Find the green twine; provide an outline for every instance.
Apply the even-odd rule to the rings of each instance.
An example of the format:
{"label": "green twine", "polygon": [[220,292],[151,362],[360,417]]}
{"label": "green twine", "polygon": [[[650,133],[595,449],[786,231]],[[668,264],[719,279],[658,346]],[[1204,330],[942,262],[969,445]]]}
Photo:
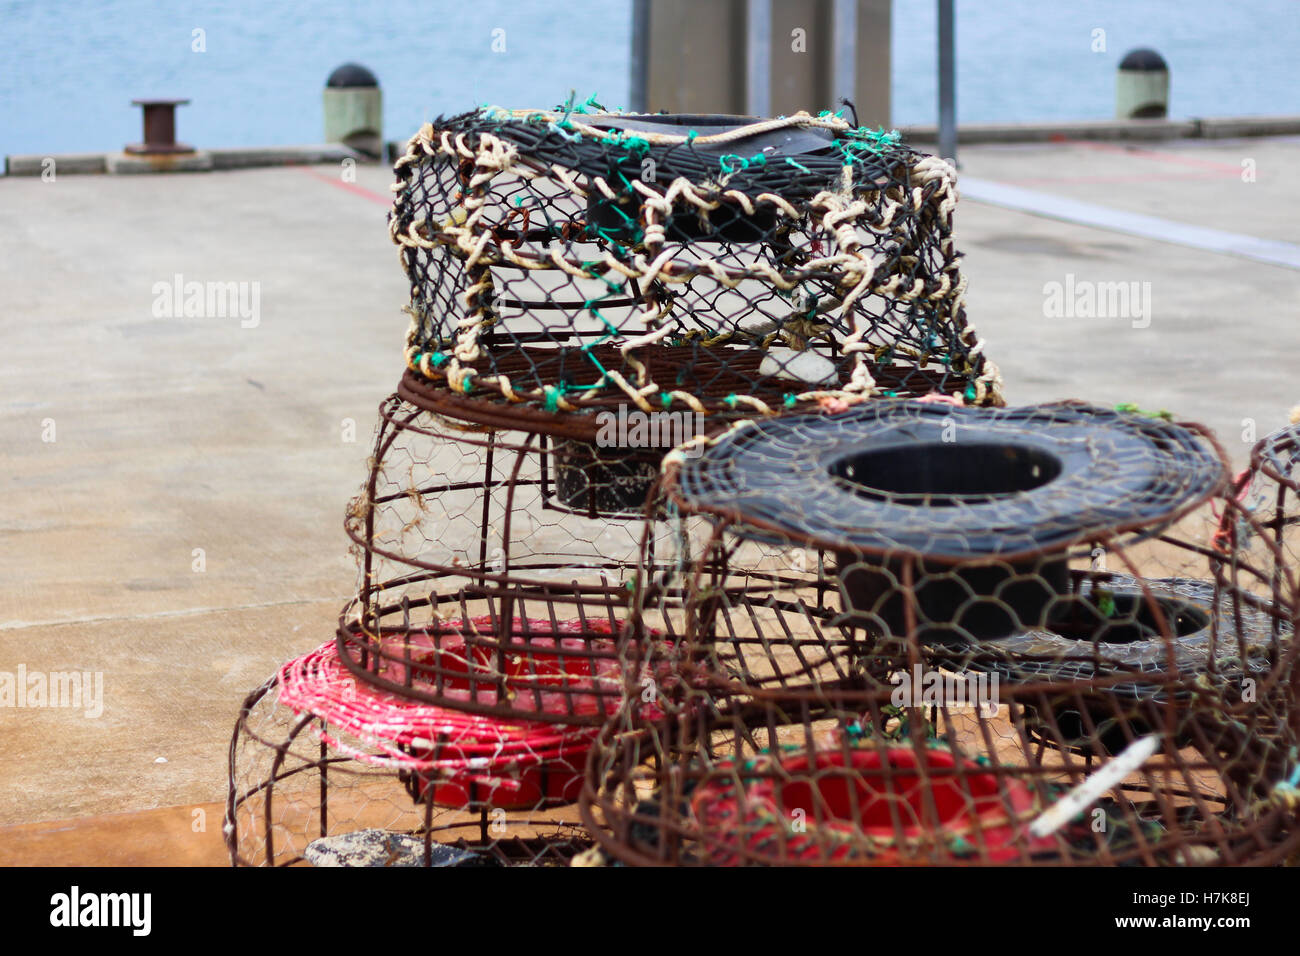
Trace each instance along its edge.
{"label": "green twine", "polygon": [[559,123],[551,122],[547,125],[549,129],[562,139],[574,143],[578,143],[582,141],[582,135],[576,131],[566,132],[566,130],[572,130],[572,126],[569,120],[566,118]]}
{"label": "green twine", "polygon": [[973,845],[963,837],[959,835],[952,836],[949,846],[950,850],[955,856],[962,857],[968,857],[974,855],[976,851]]}
{"label": "green twine", "polygon": [[[606,112],[606,108],[596,101],[596,94],[592,94],[587,100],[582,103],[572,107],[572,112],[580,114],[590,114],[593,109],[598,112]],[[575,94],[571,93],[570,105]]]}
{"label": "green twine", "polygon": [[895,145],[901,141],[901,135],[896,129],[886,132],[882,127],[875,130],[866,130],[865,137],[868,142],[877,146],[882,147]]}
{"label": "green twine", "polygon": [[649,152],[650,146],[649,141],[631,131],[623,130],[611,130],[600,140],[601,144],[622,148],[630,154],[639,155]]}
{"label": "green twine", "polygon": [[723,402],[725,404],[730,408],[734,410],[736,408],[738,401],[738,397],[734,392],[724,397]]}
{"label": "green twine", "polygon": [[556,412],[558,409],[558,401],[562,394],[560,390],[554,386],[548,384],[544,386],[544,394],[545,396],[544,407],[547,412]]}
{"label": "green twine", "polygon": [[1097,596],[1097,606],[1099,611],[1107,620],[1116,614],[1117,610],[1113,595],[1110,591],[1100,588],[1096,588],[1095,592]]}
{"label": "green twine", "polygon": [[1135,414],[1167,421],[1173,421],[1173,413],[1163,409],[1156,411],[1143,410],[1133,403],[1122,403],[1115,406],[1115,410],[1122,413]]}
{"label": "green twine", "polygon": [[[575,106],[576,91],[571,90],[569,97],[563,107],[563,116],[559,122],[550,124],[552,130],[558,132],[561,137],[573,142],[581,142],[581,135],[574,131],[570,117],[574,112],[586,113],[585,104]],[[567,136],[564,131],[572,131],[572,136]],[[594,95],[589,101],[594,100]]]}
{"label": "green twine", "polygon": [[[624,246],[604,227],[589,224],[585,227],[588,235],[594,235],[610,243],[612,250],[616,256],[625,258],[629,250]],[[637,226],[634,230],[631,239],[633,243],[640,242],[644,232]],[[636,224],[634,220],[616,206],[608,206],[619,213],[630,224]]]}
{"label": "green twine", "polygon": [[783,402],[786,408],[794,408],[796,404],[796,396],[792,393],[786,393],[783,398]]}
{"label": "green twine", "polygon": [[607,333],[592,341],[584,344],[581,350],[586,358],[600,371],[601,377],[598,382],[583,386],[565,386],[564,391],[571,392],[589,390],[599,388],[609,381],[609,373],[591,351],[594,347],[619,334],[618,330],[596,307],[596,303],[615,295],[623,290],[623,286],[610,280],[607,276],[599,272],[597,262],[583,263],[582,269],[589,275],[604,282],[608,290],[604,295],[586,300],[583,304],[583,309],[589,312],[604,325]]}
{"label": "green twine", "polygon": [[847,162],[858,163],[863,161],[863,152],[878,156],[893,149],[899,144],[901,137],[897,130],[871,129],[864,127],[848,132],[848,138],[836,138],[832,144],[838,148]]}
{"label": "green twine", "polygon": [[759,152],[747,159],[736,154],[725,154],[718,159],[722,175],[730,175],[743,170],[748,170],[751,166],[762,169],[766,164],[766,154]]}
{"label": "green twine", "polygon": [[447,362],[448,356],[439,350],[431,353],[419,352],[415,353],[412,359],[412,364],[416,366],[420,365],[423,359],[427,354],[435,368],[440,367]]}

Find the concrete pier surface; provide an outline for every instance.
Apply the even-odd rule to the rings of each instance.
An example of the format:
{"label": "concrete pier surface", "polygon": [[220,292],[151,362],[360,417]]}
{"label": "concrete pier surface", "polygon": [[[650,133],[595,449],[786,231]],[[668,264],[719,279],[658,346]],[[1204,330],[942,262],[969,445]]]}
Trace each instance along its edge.
{"label": "concrete pier surface", "polygon": [[[0,709],[0,825],[33,824],[97,815],[211,804],[224,798],[227,743],[241,699],[282,661],[328,640],[356,578],[342,523],[346,503],[361,485],[378,404],[400,377],[407,288],[384,224],[392,174],[383,166],[357,166],[354,183],[330,166],[165,176],[0,179],[0,420],[5,488],[0,513],[0,670],[102,674],[102,715],[54,707]],[[961,147],[962,176],[1027,190],[1040,212],[964,199],[956,218],[971,319],[1002,371],[1013,404],[1070,397],[1159,409],[1212,426],[1239,464],[1250,448],[1242,432],[1265,435],[1300,401],[1300,269],[1182,243],[1180,227],[1197,226],[1274,243],[1282,252],[1300,243],[1300,185],[1287,174],[1300,162],[1300,138],[1171,141],[1137,146],[1069,142]],[[1168,223],[1168,239],[1053,218],[1055,200],[1072,200]],[[190,283],[231,296],[226,316],[185,317]]]}

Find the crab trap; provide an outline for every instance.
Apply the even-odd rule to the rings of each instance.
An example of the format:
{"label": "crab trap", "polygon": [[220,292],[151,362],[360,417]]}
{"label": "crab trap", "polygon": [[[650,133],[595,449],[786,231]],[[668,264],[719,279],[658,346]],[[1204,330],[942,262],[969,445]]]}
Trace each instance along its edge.
{"label": "crab trap", "polygon": [[357,681],[341,663],[332,642],[290,662],[244,701],[231,742],[225,836],[233,865],[244,866],[564,866],[591,846],[573,808],[594,729],[523,723],[508,724],[416,702]]}
{"label": "crab trap", "polygon": [[[628,609],[643,548],[669,556],[680,548],[687,523],[667,514],[644,518],[644,490],[633,507],[620,499],[625,457],[616,457],[607,472],[585,444],[574,451],[527,418],[502,421],[500,407],[462,400],[451,415],[433,396],[392,395],[381,404],[370,470],[344,521],[360,566],[358,592],[342,610],[335,640],[290,663],[245,704],[232,743],[229,843],[239,863],[343,865],[457,865],[562,863],[586,847],[575,807],[588,752],[602,723],[622,705],[626,677],[618,648],[627,639]],[[670,685],[674,677],[661,665],[652,678]],[[581,487],[568,483],[565,473],[581,475]]]}
{"label": "crab trap", "polygon": [[[1284,862],[1299,849],[1294,580],[1245,563],[1220,525],[1265,530],[1237,498],[1218,447],[1199,428],[1074,404],[983,410],[898,400],[738,425],[692,458],[670,458],[657,495],[663,506],[705,523],[674,568],[647,567],[634,615],[638,640],[626,642],[627,704],[604,727],[593,748],[582,800],[584,819],[609,859],[639,864],[1228,864]],[[670,618],[681,622],[670,645],[655,637]],[[666,668],[675,678],[664,688],[654,678]]]}
{"label": "crab trap", "polygon": [[344,521],[360,573],[333,640],[288,663],[244,702],[231,742],[226,837],[234,863],[272,865],[854,864],[1222,864],[1294,862],[1300,849],[1300,724],[1296,704],[1295,429],[1265,438],[1244,475],[1229,480],[1222,450],[1198,427],[1073,403],[1006,409],[999,374],[967,321],[952,218],[957,197],[953,167],[831,113],[777,118],[609,114],[591,102],[552,111],[478,110],[425,125],[397,162],[390,232],[411,287],[405,369],[396,393],[382,402],[367,476]]}
{"label": "crab trap", "polygon": [[1270,578],[1273,588],[1300,587],[1296,575],[1300,573],[1300,424],[1292,424],[1261,439],[1252,449],[1249,466],[1234,479],[1233,490],[1242,510],[1252,515],[1253,522],[1239,522],[1235,512],[1223,511],[1215,541],[1232,549],[1236,560],[1249,566],[1254,575]]}
{"label": "crab trap", "polygon": [[[339,659],[358,681],[415,701],[484,716],[595,727],[620,705],[624,682],[616,647],[626,636],[628,608],[642,551],[668,561],[689,534],[688,522],[665,512],[644,516],[644,491],[634,507],[622,498],[626,457],[615,454],[606,468],[587,446],[548,441],[525,422],[506,428],[447,417],[394,395],[383,403],[371,471],[345,522],[360,563],[358,596],[343,609],[336,642]],[[559,477],[570,470],[583,478],[577,487]],[[500,414],[489,405],[484,417]]]}
{"label": "crab trap", "polygon": [[862,129],[831,113],[762,120],[734,116],[607,113],[589,104],[556,111],[479,110],[427,124],[399,160],[390,230],[411,285],[408,382],[584,418],[625,403],[645,413],[674,410],[729,418],[875,395],[959,394],[970,404],[1001,404],[1000,379],[967,321],[952,220],[957,197],[952,165],[899,144],[897,135]]}

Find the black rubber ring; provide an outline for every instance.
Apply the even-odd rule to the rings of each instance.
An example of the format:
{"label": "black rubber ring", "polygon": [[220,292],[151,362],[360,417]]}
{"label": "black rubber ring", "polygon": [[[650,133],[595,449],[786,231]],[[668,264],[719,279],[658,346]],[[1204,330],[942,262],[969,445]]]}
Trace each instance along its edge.
{"label": "black rubber ring", "polygon": [[[1223,464],[1194,431],[1169,422],[1073,403],[992,409],[882,399],[863,403],[837,414],[791,416],[760,421],[729,433],[700,456],[683,462],[677,481],[677,497],[685,510],[733,516],[747,536],[864,555],[911,554],[953,563],[1054,552],[1109,534],[1171,521],[1222,488],[1227,477]],[[1008,489],[999,492],[996,479],[970,493],[925,492],[925,483],[944,480],[932,472],[952,470],[962,482],[980,486],[984,464],[1001,454],[1007,458]],[[892,482],[908,460],[919,492],[861,484],[882,479]],[[865,479],[851,468],[869,458],[881,464],[880,473]]]}
{"label": "black rubber ring", "polygon": [[[1272,665],[1274,616],[1266,609],[1235,602],[1222,592],[1216,593],[1214,582],[1181,578],[1141,580],[1128,575],[1113,574],[1104,582],[1083,581],[1077,595],[1058,603],[1054,615],[1060,621],[1071,608],[1080,610],[1072,636],[1047,630],[1033,630],[980,644],[966,669],[995,673],[1008,682],[1083,682],[1133,671],[1164,676],[1170,671],[1171,650],[1180,682],[1208,672],[1212,656],[1218,678],[1235,680],[1248,675],[1266,673]],[[1167,696],[1159,680],[1144,683],[1136,673],[1132,683],[1107,684],[1104,694],[1146,699]],[[1171,636],[1167,643],[1160,635],[1143,584],[1162,611]],[[1100,590],[1106,591],[1114,610],[1109,617],[1098,610]],[[1291,640],[1291,629],[1279,621],[1279,643]]]}

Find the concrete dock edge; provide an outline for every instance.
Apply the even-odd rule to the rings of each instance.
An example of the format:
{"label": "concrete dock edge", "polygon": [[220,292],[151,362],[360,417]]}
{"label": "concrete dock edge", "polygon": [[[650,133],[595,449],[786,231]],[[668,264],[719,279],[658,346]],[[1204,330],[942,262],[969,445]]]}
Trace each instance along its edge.
{"label": "concrete dock edge", "polygon": [[339,163],[348,158],[363,164],[374,160],[341,144],[310,144],[300,145],[260,147],[215,148],[175,157],[166,157],[171,162],[150,164],[141,157],[118,153],[9,155],[5,157],[5,176],[39,176],[52,167],[56,174],[79,174],[198,171],[241,169],[289,165],[313,165]]}
{"label": "concrete dock edge", "polygon": [[[1061,140],[1124,141],[1155,141],[1181,139],[1300,135],[1300,115],[1280,116],[1207,117],[1182,120],[1150,119],[1004,124],[963,124],[958,127],[958,143],[971,145],[1046,142]],[[937,143],[937,127],[931,124],[898,127],[905,141],[919,143]]]}

